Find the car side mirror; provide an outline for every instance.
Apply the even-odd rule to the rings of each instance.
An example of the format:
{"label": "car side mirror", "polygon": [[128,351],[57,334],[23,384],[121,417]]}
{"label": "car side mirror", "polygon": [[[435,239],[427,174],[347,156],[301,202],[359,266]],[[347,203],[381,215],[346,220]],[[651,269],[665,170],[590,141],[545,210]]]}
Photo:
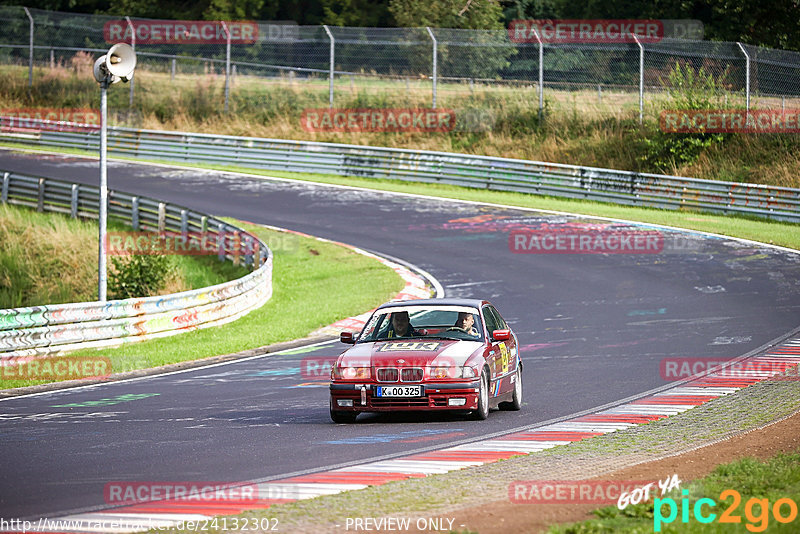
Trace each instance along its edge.
{"label": "car side mirror", "polygon": [[340,341],[343,343],[351,344],[355,344],[355,340],[354,333],[349,331],[342,331],[340,334]]}
{"label": "car side mirror", "polygon": [[510,339],[511,335],[509,329],[499,329],[492,332],[492,337],[494,341],[505,341]]}

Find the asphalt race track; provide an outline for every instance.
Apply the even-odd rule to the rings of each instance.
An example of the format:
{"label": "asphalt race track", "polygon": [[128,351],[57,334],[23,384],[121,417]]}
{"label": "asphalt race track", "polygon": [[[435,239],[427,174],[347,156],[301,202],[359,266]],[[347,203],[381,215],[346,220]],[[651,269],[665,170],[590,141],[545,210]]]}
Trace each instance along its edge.
{"label": "asphalt race track", "polygon": [[[335,425],[328,420],[327,381],[300,374],[304,358],[333,357],[344,348],[338,342],[186,372],[0,401],[0,516],[26,518],[51,517],[104,506],[103,487],[110,481],[230,481],[265,479],[447,444],[531,425],[608,403],[667,384],[660,371],[663,359],[685,357],[735,358],[785,335],[800,324],[800,257],[783,251],[686,233],[664,233],[664,250],[656,254],[519,254],[509,249],[509,230],[524,228],[562,230],[598,223],[587,219],[293,182],[237,177],[216,172],[110,162],[108,187],[182,204],[201,211],[301,231],[403,259],[429,272],[443,284],[447,296],[489,298],[517,331],[524,365],[525,406],[521,412],[493,412],[487,421],[477,422],[458,417],[418,416],[362,416],[356,425]],[[32,155],[0,151],[0,169],[94,184],[98,182],[97,161],[71,157]]]}

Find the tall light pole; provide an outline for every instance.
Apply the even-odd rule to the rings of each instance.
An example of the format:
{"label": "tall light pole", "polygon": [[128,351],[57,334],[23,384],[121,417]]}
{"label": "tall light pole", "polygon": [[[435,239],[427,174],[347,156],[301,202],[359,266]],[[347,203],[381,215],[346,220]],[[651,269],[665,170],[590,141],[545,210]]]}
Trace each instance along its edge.
{"label": "tall light pole", "polygon": [[122,81],[127,82],[132,78],[136,64],[136,56],[132,47],[124,43],[118,43],[111,47],[108,53],[97,59],[94,65],[93,73],[101,88],[101,121],[100,144],[100,177],[99,224],[98,295],[98,300],[104,303],[107,299],[106,237],[107,215],[107,164],[106,160],[107,148],[107,89],[109,85]]}

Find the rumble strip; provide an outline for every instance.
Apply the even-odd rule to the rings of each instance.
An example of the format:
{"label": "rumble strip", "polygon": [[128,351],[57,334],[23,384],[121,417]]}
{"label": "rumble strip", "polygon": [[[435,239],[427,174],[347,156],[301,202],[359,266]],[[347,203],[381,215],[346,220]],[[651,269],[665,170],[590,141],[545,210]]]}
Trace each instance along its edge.
{"label": "rumble strip", "polygon": [[[795,337],[763,353],[737,362],[739,370],[731,374],[730,368],[715,371],[651,395],[608,409],[556,423],[494,438],[389,460],[372,462],[338,469],[260,483],[242,482],[243,486],[258,486],[258,499],[207,503],[185,500],[163,500],[125,506],[106,511],[72,515],[50,520],[50,525],[62,520],[59,532],[134,532],[155,528],[166,528],[190,521],[204,521],[220,515],[234,515],[252,509],[265,509],[275,504],[339,493],[408,478],[419,478],[489,463],[519,455],[529,454],[668,417],[788,371],[792,371],[791,379],[796,379],[800,355],[800,337]],[[69,522],[85,526],[77,530],[64,529],[64,523]],[[109,529],[108,525],[115,521],[125,528]],[[33,521],[33,531],[54,531],[47,528],[38,528]],[[103,530],[92,529],[91,524],[104,524]]]}

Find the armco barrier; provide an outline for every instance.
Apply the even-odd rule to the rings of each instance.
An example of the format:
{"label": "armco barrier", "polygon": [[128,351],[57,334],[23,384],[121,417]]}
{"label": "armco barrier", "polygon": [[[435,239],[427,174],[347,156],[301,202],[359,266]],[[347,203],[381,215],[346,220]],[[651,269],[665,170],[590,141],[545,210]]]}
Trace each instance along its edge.
{"label": "armco barrier", "polygon": [[[229,322],[264,304],[272,295],[272,255],[267,245],[254,236],[221,220],[183,207],[125,193],[109,190],[109,215],[129,223],[135,230],[181,232],[190,240],[199,232],[216,239],[220,258],[252,266],[254,270],[242,278],[214,286],[163,296],[96,302],[75,303],[0,310],[0,360],[5,363],[20,358],[50,355],[81,348],[101,347],[172,335]],[[99,193],[97,187],[0,171],[2,178],[2,202],[80,217],[98,218]]]}
{"label": "armco barrier", "polygon": [[[687,209],[762,216],[777,220],[800,222],[800,189],[708,180],[493,157],[351,145],[119,128],[110,128],[108,132],[109,150],[112,155],[193,163],[217,164],[284,171],[307,172],[449,184],[493,190],[512,191],[667,209]],[[0,139],[41,147],[73,148],[97,151],[99,142],[97,126],[80,128],[63,123],[27,120],[23,129],[12,118],[0,117]]]}

